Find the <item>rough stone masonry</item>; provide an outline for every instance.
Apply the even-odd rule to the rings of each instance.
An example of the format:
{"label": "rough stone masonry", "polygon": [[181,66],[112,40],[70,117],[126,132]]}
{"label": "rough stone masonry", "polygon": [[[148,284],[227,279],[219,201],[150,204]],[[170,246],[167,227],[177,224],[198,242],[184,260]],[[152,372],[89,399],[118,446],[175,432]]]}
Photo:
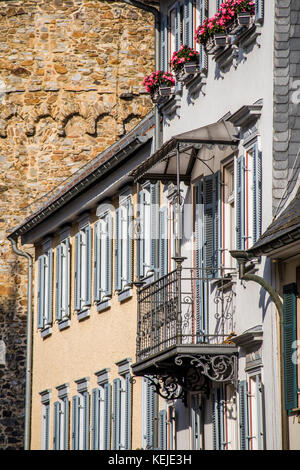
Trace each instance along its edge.
{"label": "rough stone masonry", "polygon": [[[0,373],[0,449],[21,449],[23,445],[24,419],[26,296],[27,265],[15,256],[6,238],[8,229],[18,225],[33,208],[28,206],[56,186],[132,128],[150,109],[151,103],[143,88],[142,81],[144,76],[154,70],[154,26],[153,15],[120,2],[96,0],[33,0],[13,1],[0,1],[0,285],[0,334],[1,348]],[[32,247],[24,247],[30,252]]]}

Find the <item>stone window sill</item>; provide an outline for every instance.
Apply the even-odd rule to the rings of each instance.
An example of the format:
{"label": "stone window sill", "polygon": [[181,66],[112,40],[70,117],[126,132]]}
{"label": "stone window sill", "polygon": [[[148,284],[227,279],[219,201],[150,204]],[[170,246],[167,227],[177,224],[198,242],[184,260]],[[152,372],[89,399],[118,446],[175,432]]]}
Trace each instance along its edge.
{"label": "stone window sill", "polygon": [[52,334],[52,329],[50,325],[49,327],[48,327],[41,329],[41,337],[44,339],[48,337]]}
{"label": "stone window sill", "polygon": [[131,288],[127,288],[119,292],[118,293],[118,301],[121,302],[128,299],[132,297],[132,290]]}
{"label": "stone window sill", "polygon": [[82,310],[75,312],[77,313],[77,317],[78,321],[84,320],[85,319],[89,317],[90,317],[90,309],[88,308],[85,308],[81,309]]}
{"label": "stone window sill", "polygon": [[110,298],[109,299],[103,300],[96,303],[98,313],[99,312],[103,311],[111,307],[111,303]]}

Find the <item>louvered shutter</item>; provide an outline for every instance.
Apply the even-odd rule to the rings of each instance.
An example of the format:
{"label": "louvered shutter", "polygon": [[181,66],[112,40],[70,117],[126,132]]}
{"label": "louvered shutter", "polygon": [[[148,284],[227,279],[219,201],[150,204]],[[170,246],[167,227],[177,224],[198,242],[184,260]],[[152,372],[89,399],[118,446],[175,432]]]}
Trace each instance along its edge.
{"label": "louvered shutter", "polygon": [[91,446],[92,450],[99,450],[99,441],[100,425],[99,427],[100,421],[100,389],[95,387],[92,391],[92,415],[91,417],[92,421],[91,426],[92,424],[91,433]]}
{"label": "louvered shutter", "polygon": [[151,266],[150,269],[153,270],[157,269],[158,265],[158,261],[159,227],[159,193],[160,187],[159,183],[155,183],[150,185],[150,220],[151,228],[150,226],[151,242],[151,251],[150,262]]}
{"label": "louvered shutter", "polygon": [[40,256],[38,259],[38,295],[37,304],[38,315],[37,322],[38,328],[43,328],[44,323],[43,319],[44,293],[44,256]]}
{"label": "louvered shutter", "polygon": [[297,362],[294,358],[295,350],[296,352],[295,346],[297,338],[297,286],[294,282],[283,287],[283,332],[284,354],[284,377],[285,399],[285,407],[288,411],[298,407],[297,400]]}
{"label": "louvered shutter", "polygon": [[62,254],[65,260],[64,261],[64,265],[65,269],[62,273],[63,279],[62,287],[64,290],[64,296],[63,315],[63,319],[69,318],[70,314],[70,240],[68,237],[64,242],[62,246],[63,251]]}
{"label": "louvered shutter", "polygon": [[107,384],[104,385],[104,450],[110,450],[110,445],[111,423],[111,385],[107,383]]}
{"label": "louvered shutter", "polygon": [[147,379],[146,398],[146,441],[147,449],[153,449],[153,426],[154,417],[153,396],[153,387],[151,387],[149,382]]}
{"label": "louvered shutter", "polygon": [[169,67],[168,60],[168,37],[167,22],[167,18],[166,16],[162,16],[161,21],[161,41],[160,62],[160,67],[161,71],[163,71],[167,72]]}
{"label": "louvered shutter", "polygon": [[[206,74],[208,70],[208,56],[203,45],[201,43],[200,46],[200,72]],[[200,25],[202,25],[206,17],[207,19],[208,13],[208,4],[207,0],[199,0],[199,5],[200,21]]]}
{"label": "louvered shutter", "polygon": [[201,278],[206,277],[206,271],[202,270],[204,261],[203,257],[204,241],[204,216],[203,193],[203,181],[201,181],[195,189],[195,200],[196,204],[195,209],[195,252],[194,257],[195,279],[195,313],[196,341],[201,342],[204,340],[203,335],[205,332],[206,321],[205,282]]}
{"label": "louvered shutter", "polygon": [[216,270],[218,266],[219,254],[220,253],[219,246],[219,180],[220,176],[218,171],[216,174],[205,177],[203,183],[204,205],[204,266],[206,270],[206,277],[212,277],[216,274]]}
{"label": "louvered shutter", "polygon": [[216,0],[216,11],[218,11],[220,7],[221,3],[221,0]]}
{"label": "louvered shutter", "polygon": [[90,431],[90,397],[88,392],[86,390],[83,395],[84,411],[84,415],[83,420],[84,418],[84,450],[89,450],[90,444],[89,445]]}
{"label": "louvered shutter", "polygon": [[99,300],[100,302],[100,290],[101,268],[101,221],[99,221],[95,224],[94,237],[94,301],[98,302]]}
{"label": "louvered shutter", "polygon": [[138,197],[139,205],[139,213],[138,217],[139,221],[139,236],[138,240],[139,248],[139,255],[137,258],[137,271],[139,278],[143,278],[145,274],[144,272],[145,256],[145,191],[143,190],[139,192],[139,199]]}
{"label": "louvered shutter", "polygon": [[120,207],[116,209],[115,214],[116,220],[116,224],[115,253],[115,290],[120,291],[122,288],[122,283],[121,279],[122,273],[122,250],[121,227],[121,207]]}
{"label": "louvered shutter", "polygon": [[80,408],[80,397],[75,395],[72,399],[72,450],[79,450],[79,434],[80,418],[79,414]]}
{"label": "louvered shutter", "polygon": [[182,27],[181,20],[180,5],[181,4],[177,3],[175,8],[176,8],[175,28],[175,50],[178,51],[180,47],[181,43],[181,29]]}
{"label": "louvered shutter", "polygon": [[240,432],[240,450],[249,450],[249,434],[248,411],[248,387],[247,382],[248,381],[244,380],[239,382],[239,410]]}
{"label": "louvered shutter", "polygon": [[167,275],[168,271],[168,207],[161,207],[159,215],[160,220],[159,247],[159,271],[160,277]]}
{"label": "louvered shutter", "polygon": [[238,157],[237,162],[236,190],[236,245],[238,250],[243,250],[245,247],[245,170],[244,155]]}
{"label": "louvered shutter", "polygon": [[45,441],[44,442],[44,450],[49,450],[50,445],[50,405],[49,403],[45,405],[45,413],[44,417],[45,421],[44,436]]}
{"label": "louvered shutter", "polygon": [[253,244],[257,241],[261,234],[262,218],[262,168],[261,153],[258,149],[257,143],[253,149]]}
{"label": "louvered shutter", "polygon": [[52,290],[53,284],[53,255],[52,250],[47,251],[48,281],[47,287],[48,295],[48,301],[47,306],[46,319],[47,325],[51,325],[52,323],[52,302],[53,294]]}
{"label": "louvered shutter", "polygon": [[184,15],[185,33],[184,35],[185,39],[184,41],[185,45],[190,46],[188,47],[193,47],[193,0],[185,0],[184,7]]}
{"label": "louvered shutter", "polygon": [[82,234],[78,233],[75,236],[75,310],[80,310],[81,306],[81,252],[81,235]]}
{"label": "louvered shutter", "polygon": [[85,228],[86,238],[86,268],[85,266],[86,272],[86,290],[84,306],[90,306],[91,304],[91,291],[92,275],[91,270],[92,272],[92,266],[91,262],[92,258],[92,230],[90,226],[89,226]]}
{"label": "louvered shutter", "polygon": [[263,24],[264,18],[264,0],[255,0],[255,19],[256,23]]}
{"label": "louvered shutter", "polygon": [[61,305],[61,297],[62,277],[61,256],[62,248],[61,244],[57,246],[56,253],[56,320],[61,320],[62,316],[61,311],[62,306]]}
{"label": "louvered shutter", "polygon": [[132,203],[131,198],[128,198],[127,201],[126,205],[127,221],[126,231],[127,253],[127,265],[126,284],[132,284],[133,280],[133,238],[132,234],[133,232],[132,228],[133,218],[133,207]]}
{"label": "louvered shutter", "polygon": [[64,397],[63,400],[64,405],[64,409],[63,414],[64,412],[64,450],[68,450],[69,446],[69,401],[68,397]]}
{"label": "louvered shutter", "polygon": [[130,374],[126,374],[125,379],[125,391],[126,395],[125,402],[125,449],[130,451],[131,447],[131,431],[132,409],[132,393],[131,378]]}
{"label": "louvered shutter", "polygon": [[105,240],[106,260],[106,271],[105,269],[106,274],[105,291],[105,295],[110,297],[112,294],[112,273],[111,269],[112,257],[112,220],[111,213],[110,213],[106,215],[106,236]]}
{"label": "louvered shutter", "polygon": [[54,403],[54,431],[53,446],[54,450],[60,450],[61,429],[61,416],[60,418],[61,412],[61,403],[58,401]]}
{"label": "louvered shutter", "polygon": [[120,450],[121,421],[121,402],[120,398],[121,390],[121,383],[120,379],[115,379],[113,382],[113,449],[116,450]]}
{"label": "louvered shutter", "polygon": [[213,441],[215,450],[224,450],[224,398],[222,389],[218,389],[214,391],[213,398]]}
{"label": "louvered shutter", "polygon": [[162,409],[159,413],[159,450],[167,450],[167,411]]}

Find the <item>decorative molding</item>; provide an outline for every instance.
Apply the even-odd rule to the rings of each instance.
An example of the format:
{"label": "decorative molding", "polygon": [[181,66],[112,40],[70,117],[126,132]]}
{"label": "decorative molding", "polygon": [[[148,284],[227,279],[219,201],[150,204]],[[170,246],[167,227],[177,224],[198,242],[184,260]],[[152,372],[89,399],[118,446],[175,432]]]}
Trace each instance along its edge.
{"label": "decorative molding", "polygon": [[116,363],[116,364],[118,367],[118,371],[119,375],[123,375],[130,372],[130,364],[132,361],[132,359],[130,358],[126,358]]}
{"label": "decorative molding", "polygon": [[51,396],[51,389],[47,389],[39,393],[41,396],[41,400],[42,404],[48,404],[50,402]]}
{"label": "decorative molding", "polygon": [[235,127],[239,127],[243,129],[248,128],[256,122],[260,117],[263,106],[263,102],[264,101],[260,100],[252,105],[247,105],[243,106],[237,111],[230,116],[227,120],[232,123]]}
{"label": "decorative molding", "polygon": [[79,230],[81,230],[87,226],[90,222],[90,213],[84,213],[80,215],[78,219],[78,226]]}
{"label": "decorative molding", "polygon": [[85,377],[77,380],[75,380],[75,382],[77,385],[77,389],[78,393],[82,393],[87,391],[89,387],[89,377]]}
{"label": "decorative molding", "polygon": [[56,388],[58,392],[58,398],[61,399],[66,398],[64,397],[68,396],[69,390],[69,383],[66,383],[61,385],[56,387]]}
{"label": "decorative molding", "polygon": [[71,228],[70,226],[66,226],[62,228],[59,233],[60,241],[61,242],[70,237],[71,235]]}
{"label": "decorative molding", "polygon": [[97,384],[100,386],[104,384],[109,382],[109,376],[110,368],[105,368],[95,373],[95,374],[97,377]]}

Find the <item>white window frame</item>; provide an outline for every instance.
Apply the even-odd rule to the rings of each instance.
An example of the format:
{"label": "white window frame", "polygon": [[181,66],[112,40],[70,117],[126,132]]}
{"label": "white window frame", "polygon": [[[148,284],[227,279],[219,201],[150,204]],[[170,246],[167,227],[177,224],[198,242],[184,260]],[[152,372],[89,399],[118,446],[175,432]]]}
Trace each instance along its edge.
{"label": "white window frame", "polygon": [[50,390],[46,390],[40,393],[41,396],[42,410],[41,443],[41,450],[49,450],[50,448],[50,427],[51,409],[50,405],[51,399]]}
{"label": "white window frame", "polygon": [[108,263],[111,267],[112,259],[112,220],[110,211],[107,211],[100,215],[99,219],[95,224],[95,248],[94,253],[95,275],[95,288],[94,297],[97,302],[103,302],[109,300],[111,296],[112,279],[111,270],[109,276],[107,275]]}
{"label": "white window frame", "polygon": [[[92,228],[88,222],[82,225],[79,225],[79,230],[77,234],[79,237],[79,254],[75,248],[75,264],[77,264],[77,271],[76,275],[79,276],[79,279],[75,279],[75,286],[77,282],[77,289],[79,289],[79,304],[75,306],[75,310],[79,313],[89,311],[88,309],[91,305],[91,284],[92,280],[91,278],[92,236]],[[88,253],[88,239],[89,233],[91,234],[90,245],[90,253]],[[89,265],[87,262],[89,254],[90,256],[90,260]],[[78,264],[77,255],[79,255],[79,265]],[[78,265],[80,268],[78,275]],[[76,286],[75,288],[75,297],[76,295]],[[89,279],[89,285],[87,284]]]}
{"label": "white window frame", "polygon": [[[52,310],[53,268],[53,252],[51,244],[51,241],[47,241],[43,246],[43,252],[38,258],[37,262],[38,268],[37,279],[38,289],[37,302],[38,320],[37,324],[39,329],[44,330],[50,329],[52,322],[52,317],[53,313]],[[51,279],[48,277],[51,276]]]}
{"label": "white window frame", "polygon": [[[69,319],[70,313],[70,238],[68,237],[61,241],[61,242],[57,248],[57,257],[61,256],[60,257],[59,266],[56,266],[57,276],[56,280],[57,284],[60,282],[60,287],[57,286],[56,293],[61,297],[56,299],[57,310],[58,316],[58,321],[62,322]],[[59,274],[58,269],[61,269]]]}
{"label": "white window frame", "polygon": [[[190,434],[191,442],[190,446],[191,450],[203,450],[203,414],[201,409],[202,405],[202,398],[201,394],[190,394]],[[196,405],[198,408],[197,410],[195,409]]]}
{"label": "white window frame", "polygon": [[262,375],[261,370],[257,370],[247,374],[248,394],[248,415],[249,437],[249,450],[264,450],[264,431],[263,408],[263,395],[262,386],[263,388]]}
{"label": "white window frame", "polygon": [[129,211],[129,206],[133,211],[132,198],[132,193],[128,194],[120,195],[119,204],[119,209],[120,213],[119,220],[120,222],[119,231],[116,235],[119,255],[116,258],[115,262],[116,262],[119,275],[118,281],[120,289],[116,290],[120,293],[131,288],[132,286],[133,263],[132,256],[133,229],[132,225],[133,219],[133,213],[131,214],[132,220],[128,221],[130,216]]}
{"label": "white window frame", "polygon": [[[225,165],[222,172],[223,176],[222,195],[221,199],[222,203],[222,216],[223,226],[221,231],[222,235],[222,245],[223,249],[222,258],[222,264],[224,268],[235,268],[235,262],[230,254],[230,250],[234,250],[236,245],[236,239],[235,198],[236,200],[235,183],[234,160]],[[225,269],[225,275],[227,272]]]}

